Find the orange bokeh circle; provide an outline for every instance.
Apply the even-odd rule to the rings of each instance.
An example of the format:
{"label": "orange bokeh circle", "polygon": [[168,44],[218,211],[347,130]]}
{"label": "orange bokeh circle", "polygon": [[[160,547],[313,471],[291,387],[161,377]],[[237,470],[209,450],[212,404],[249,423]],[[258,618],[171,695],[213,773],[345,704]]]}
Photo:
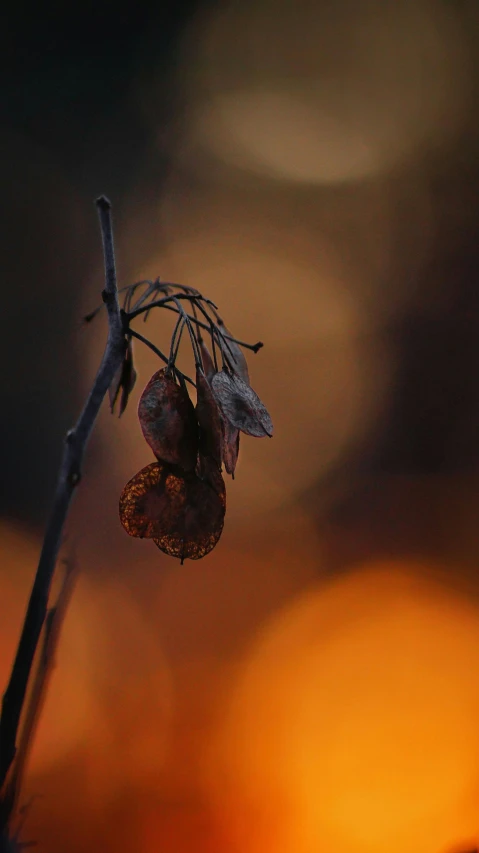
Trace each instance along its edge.
{"label": "orange bokeh circle", "polygon": [[476,677],[479,661],[479,609],[421,573],[421,567],[395,563],[365,567],[326,586],[313,587],[272,620],[259,637],[245,663],[221,731],[205,758],[205,780],[215,814],[230,844],[240,853],[309,853],[315,849],[335,853],[439,853],[476,834],[479,787],[479,684]]}

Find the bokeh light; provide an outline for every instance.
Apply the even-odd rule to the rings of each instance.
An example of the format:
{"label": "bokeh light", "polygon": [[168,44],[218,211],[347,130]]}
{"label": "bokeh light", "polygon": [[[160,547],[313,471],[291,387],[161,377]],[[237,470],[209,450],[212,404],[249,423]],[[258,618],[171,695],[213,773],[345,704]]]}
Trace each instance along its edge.
{"label": "bokeh light", "polygon": [[195,27],[185,49],[187,88],[193,132],[198,144],[232,166],[264,176],[297,183],[326,184],[361,180],[394,168],[419,151],[446,143],[460,128],[468,98],[466,45],[452,7],[433,0],[406,0],[388,5],[376,0],[358,3],[344,0],[336,4],[263,0],[253,3],[226,3]]}
{"label": "bokeh light", "polygon": [[309,589],[266,624],[250,649],[221,730],[204,762],[218,820],[229,843],[237,851],[299,853],[325,848],[334,853],[376,853],[387,849],[394,853],[438,853],[459,838],[472,838],[477,831],[477,808],[479,739],[476,722],[479,690],[475,677],[479,656],[479,610],[428,578],[431,568],[405,563],[362,566],[341,580]]}

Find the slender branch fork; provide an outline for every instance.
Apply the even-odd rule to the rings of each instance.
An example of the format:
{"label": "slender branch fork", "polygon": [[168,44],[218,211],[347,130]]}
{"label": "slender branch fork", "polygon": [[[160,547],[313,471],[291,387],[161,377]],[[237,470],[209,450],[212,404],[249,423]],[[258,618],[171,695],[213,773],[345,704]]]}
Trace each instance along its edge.
{"label": "slender branch fork", "polygon": [[[126,340],[118,298],[110,201],[103,195],[96,200],[101,229],[105,269],[105,287],[101,295],[108,313],[108,337],[103,357],[91,390],[76,424],[67,434],[51,512],[10,678],[3,697],[0,719],[0,793],[4,785],[16,753],[19,724],[36,651],[47,614],[49,593],[62,539],[63,530],[70,504],[76,487],[80,481],[83,458],[88,441],[105,395],[124,357]],[[0,834],[5,833],[10,815],[0,799]]]}

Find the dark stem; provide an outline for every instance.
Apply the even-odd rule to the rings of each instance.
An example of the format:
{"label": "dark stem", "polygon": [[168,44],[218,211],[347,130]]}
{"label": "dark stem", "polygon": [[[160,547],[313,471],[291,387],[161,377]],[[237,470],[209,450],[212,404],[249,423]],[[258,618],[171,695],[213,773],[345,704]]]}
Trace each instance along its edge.
{"label": "dark stem", "polygon": [[190,338],[195,364],[196,365],[201,365],[201,356],[198,343],[193,329],[192,324],[179,299],[175,296],[173,299],[178,309],[180,316],[182,316],[186,325]]}
{"label": "dark stem", "polygon": [[183,316],[179,315],[171,338],[170,347],[170,353],[168,361],[168,369],[174,366],[177,358],[185,323]]}
{"label": "dark stem", "polygon": [[[150,282],[148,287],[140,297],[135,304],[136,309],[139,307],[156,292],[156,286],[154,282]],[[129,298],[129,306],[131,305],[131,301]]]}
{"label": "dark stem", "polygon": [[[168,366],[169,361],[168,357],[151,342],[145,337],[131,328],[128,328],[127,335],[132,337],[140,341],[150,349]],[[189,377],[182,373],[175,367],[175,372],[194,387],[196,387],[196,385]]]}
{"label": "dark stem", "polygon": [[[86,446],[104,397],[122,361],[124,353],[124,335],[118,300],[110,201],[102,196],[96,201],[101,227],[105,269],[105,287],[102,297],[107,309],[109,326],[106,348],[95,380],[75,427],[67,434],[50,517],[46,531],[38,566],[10,678],[3,699],[0,720],[0,789],[2,788],[15,755],[18,729],[27,687],[38,642],[46,616],[51,583],[57,560],[63,530],[73,493],[80,480],[82,463]],[[8,816],[0,812],[0,831]]]}
{"label": "dark stem", "polygon": [[214,332],[210,330],[211,339],[212,353],[215,371],[218,372],[219,368],[217,355],[216,350],[216,345]]}
{"label": "dark stem", "polygon": [[[174,297],[168,296],[150,303],[132,311],[127,314],[128,320],[131,321],[152,308],[161,307],[176,313],[180,313],[176,307],[168,303],[174,301]],[[263,342],[258,342],[254,344],[249,344],[233,337],[229,335],[223,334],[223,336],[226,340],[231,341],[246,349],[252,350],[255,354],[263,347]],[[216,329],[214,322],[211,319],[210,324],[204,323],[197,318],[188,314],[184,314],[186,318],[200,328],[211,333],[211,328]]]}
{"label": "dark stem", "polygon": [[[201,312],[210,325],[210,329],[212,337],[213,346],[214,348],[215,336],[222,360],[224,366],[226,362],[227,367],[232,370],[234,369],[234,358],[231,347],[227,340],[225,340],[225,336],[219,329],[217,324],[211,319],[206,311],[199,303],[198,307]],[[216,311],[214,311],[216,318],[218,316]],[[224,352],[227,348],[228,353]],[[231,355],[232,361],[229,360]]]}
{"label": "dark stem", "polygon": [[[175,302],[179,299],[183,299],[190,302],[195,297],[185,294],[179,294],[176,296],[170,294],[162,297],[163,298],[153,300],[147,304],[144,304],[143,299],[143,295],[136,305],[132,310],[127,313],[130,320],[131,320],[155,307],[159,307],[168,306],[168,303]],[[173,310],[177,311],[177,309],[171,309]]]}
{"label": "dark stem", "polygon": [[4,801],[10,815],[15,811],[26,765],[28,760],[33,741],[54,666],[59,637],[69,603],[72,596],[77,574],[75,560],[71,558],[64,561],[65,572],[56,602],[47,612],[43,630],[41,644],[36,671],[24,712],[18,737],[17,750],[14,763],[5,786]]}

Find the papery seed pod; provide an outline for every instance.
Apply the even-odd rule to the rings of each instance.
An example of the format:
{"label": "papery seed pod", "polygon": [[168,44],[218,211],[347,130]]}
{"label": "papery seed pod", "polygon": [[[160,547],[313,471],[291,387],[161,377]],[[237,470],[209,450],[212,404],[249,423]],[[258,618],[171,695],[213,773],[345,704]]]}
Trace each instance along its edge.
{"label": "papery seed pod", "polygon": [[129,535],[142,538],[151,538],[164,553],[182,559],[200,559],[212,550],[218,541],[223,528],[226,502],[224,489],[219,493],[208,483],[201,480],[192,472],[183,472],[176,466],[158,462],[146,466],[127,483],[121,495],[119,509],[121,523]]}
{"label": "papery seed pod", "polygon": [[126,347],[124,358],[114,377],[109,389],[109,397],[112,414],[121,389],[121,396],[119,410],[119,416],[120,418],[127,406],[129,396],[135,385],[137,377],[133,362],[133,350],[131,337],[129,338]]}
{"label": "papery seed pod", "polygon": [[230,424],[228,420],[223,420],[223,434],[222,457],[226,472],[234,478],[235,470],[239,453],[240,433],[238,429]]}
{"label": "papery seed pod", "polygon": [[246,383],[249,384],[249,371],[245,355],[240,345],[229,338],[233,337],[228,329],[220,318],[218,318],[217,325],[219,331],[225,340],[224,347],[227,360],[236,374]]}
{"label": "papery seed pod", "polygon": [[214,363],[211,355],[204,341],[201,337],[198,337],[198,341],[202,363],[204,373],[209,383],[216,371]]}
{"label": "papery seed pod", "polygon": [[222,419],[218,405],[211,388],[200,366],[196,367],[196,383],[197,397],[196,414],[199,425],[199,451],[203,456],[210,457],[217,463],[217,468],[221,467],[223,438]]}
{"label": "papery seed pod", "polygon": [[226,499],[226,492],[224,480],[221,473],[221,470],[217,463],[212,457],[203,455],[200,451],[198,455],[196,473],[199,479],[209,484],[224,503]]}
{"label": "papery seed pod", "polygon": [[177,384],[167,368],[163,368],[154,374],[144,390],[139,402],[138,415],[143,435],[156,457],[169,463],[178,465],[185,470],[193,470],[196,464],[198,445],[198,426],[195,411],[185,386]]}
{"label": "papery seed pod", "polygon": [[214,375],[210,384],[221,411],[224,419],[228,421],[233,426],[249,435],[256,437],[273,436],[273,425],[269,414],[258,396],[249,385],[239,377],[224,369]]}

